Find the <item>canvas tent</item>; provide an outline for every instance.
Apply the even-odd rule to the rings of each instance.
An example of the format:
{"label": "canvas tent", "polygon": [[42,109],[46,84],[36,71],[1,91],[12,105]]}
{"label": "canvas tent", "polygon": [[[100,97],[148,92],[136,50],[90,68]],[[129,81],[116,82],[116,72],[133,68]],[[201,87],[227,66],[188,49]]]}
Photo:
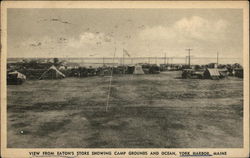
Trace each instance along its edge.
{"label": "canvas tent", "polygon": [[149,69],[149,73],[152,74],[159,74],[160,72],[160,67],[156,65],[151,65]]}
{"label": "canvas tent", "polygon": [[54,66],[52,66],[47,70],[43,73],[39,79],[58,79],[65,78],[65,75],[61,72],[53,65]]}
{"label": "canvas tent", "polygon": [[15,72],[9,72],[7,75],[7,84],[10,85],[14,84],[15,85],[19,85],[23,83],[26,79],[26,76],[23,74],[17,71],[13,71]]}
{"label": "canvas tent", "polygon": [[204,78],[209,79],[219,79],[220,77],[220,73],[218,69],[212,68],[207,68],[204,73]]}
{"label": "canvas tent", "polygon": [[203,77],[204,75],[204,70],[200,69],[201,70],[187,69],[183,69],[182,74],[182,78],[187,79],[201,79],[205,77]]}
{"label": "canvas tent", "polygon": [[133,74],[139,75],[140,74],[144,74],[144,72],[141,65],[135,65],[134,71]]}
{"label": "canvas tent", "polygon": [[220,73],[220,77],[223,78],[229,77],[228,76],[228,70],[226,69],[218,69],[219,73]]}

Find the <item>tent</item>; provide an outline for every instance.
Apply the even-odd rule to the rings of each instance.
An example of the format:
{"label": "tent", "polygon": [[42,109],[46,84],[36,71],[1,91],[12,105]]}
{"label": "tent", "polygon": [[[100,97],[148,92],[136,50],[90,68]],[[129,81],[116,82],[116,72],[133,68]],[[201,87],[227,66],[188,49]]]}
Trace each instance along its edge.
{"label": "tent", "polygon": [[134,70],[134,66],[128,66],[126,72],[128,74],[133,74]]}
{"label": "tent", "polygon": [[138,74],[136,75],[143,74],[144,74],[144,72],[141,65],[135,65],[134,71],[133,74]]}
{"label": "tent", "polygon": [[160,67],[156,65],[151,65],[149,69],[149,73],[152,74],[159,74],[160,72]]}
{"label": "tent", "polygon": [[65,75],[61,72],[53,65],[54,66],[51,66],[48,70],[43,73],[39,79],[58,79],[65,78]]}
{"label": "tent", "polygon": [[9,72],[7,75],[7,84],[10,85],[20,85],[26,80],[26,76],[23,74],[17,71],[13,71],[15,72]]}
{"label": "tent", "polygon": [[218,69],[212,68],[207,68],[204,73],[204,78],[209,79],[219,79],[220,77],[220,73]]}
{"label": "tent", "polygon": [[219,73],[220,73],[220,77],[223,78],[229,77],[228,76],[228,70],[224,68],[225,69],[218,69]]}
{"label": "tent", "polygon": [[187,79],[201,79],[205,77],[203,77],[204,75],[204,70],[200,69],[201,70],[187,69],[183,69],[182,74],[182,78]]}
{"label": "tent", "polygon": [[102,68],[99,68],[97,71],[97,75],[102,76],[111,76],[112,70],[112,68],[106,67]]}

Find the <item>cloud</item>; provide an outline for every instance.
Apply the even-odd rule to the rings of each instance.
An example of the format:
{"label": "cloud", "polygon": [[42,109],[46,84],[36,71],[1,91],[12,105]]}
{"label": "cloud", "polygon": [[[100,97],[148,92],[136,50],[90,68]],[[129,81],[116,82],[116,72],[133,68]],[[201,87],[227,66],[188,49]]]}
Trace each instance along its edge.
{"label": "cloud", "polygon": [[85,32],[81,34],[80,33],[79,37],[75,38],[71,38],[68,43],[68,46],[78,48],[83,46],[87,46],[96,47],[102,45],[110,45],[111,41],[113,41],[113,37],[107,34],[98,32],[94,33],[90,32]]}
{"label": "cloud", "polygon": [[44,36],[45,37],[37,38],[28,38],[28,39],[21,42],[20,45],[20,46],[25,48],[28,49],[34,50],[41,49],[53,49],[57,47],[62,47],[67,41],[67,39],[63,37],[57,38],[56,37]]}
{"label": "cloud", "polygon": [[51,18],[53,19],[41,19],[37,21],[40,22],[45,21],[43,22],[48,21],[53,22],[57,22],[65,24],[72,24],[70,22],[66,21],[56,18]]}
{"label": "cloud", "polygon": [[[159,25],[150,27],[146,25],[141,28],[138,33],[131,38],[131,35],[124,35],[125,39],[118,37],[115,39],[112,33],[97,32],[93,32],[88,29],[76,36],[68,36],[64,35],[37,37],[36,39],[32,38],[28,39],[22,43],[22,47],[25,47],[27,51],[33,52],[38,54],[41,52],[45,53],[50,52],[50,56],[58,54],[73,56],[89,56],[92,54],[97,54],[94,56],[113,56],[114,48],[117,50],[116,55],[121,56],[123,48],[126,48],[132,56],[142,56],[139,54],[143,53],[143,56],[162,56],[162,53],[166,51],[171,55],[176,56],[183,56],[185,49],[190,47],[196,50],[196,55],[203,53],[205,49],[216,48],[220,48],[224,46],[222,42],[228,40],[227,36],[226,36],[228,28],[228,22],[224,20],[205,19],[198,16],[194,16],[180,19],[171,25],[167,26],[163,25]],[[114,41],[116,41],[116,47],[114,47]]]}
{"label": "cloud", "polygon": [[29,45],[32,47],[38,47],[42,45],[41,42],[37,42],[39,43],[33,43]]}
{"label": "cloud", "polygon": [[159,39],[162,40],[167,39],[171,39],[175,37],[176,37],[176,32],[172,29],[174,28],[160,26],[156,26],[154,27],[150,27],[152,28],[147,27],[144,29],[139,33],[139,37],[142,39],[148,39],[155,40]]}
{"label": "cloud", "polygon": [[210,40],[219,39],[223,38],[223,35],[227,26],[227,22],[223,20],[214,21],[210,21],[197,16],[194,16],[190,18],[184,18],[176,22],[173,27],[178,33],[188,38],[188,37],[200,40]]}
{"label": "cloud", "polygon": [[166,51],[171,56],[181,56],[186,53],[185,49],[190,47],[194,49],[196,56],[206,56],[207,51],[214,52],[216,48],[216,50],[223,48],[228,47],[229,40],[228,35],[230,29],[229,24],[226,20],[218,19],[217,20],[213,19],[206,19],[199,16],[194,16],[190,17],[186,17],[182,18],[171,24],[167,26],[165,25],[159,25],[150,27],[146,27],[138,32],[138,41],[142,41],[133,50],[140,49],[140,51],[146,50],[147,55],[151,56],[153,51],[154,55],[162,56],[162,52]]}
{"label": "cloud", "polygon": [[228,23],[227,21],[223,20],[216,20],[218,21],[209,20],[202,18],[198,16],[193,16],[189,18],[183,18],[175,22],[173,25],[169,26],[161,26],[147,27],[140,32],[139,35],[141,39],[156,40],[176,40],[180,42],[186,42],[194,40],[202,40],[207,41],[220,40],[224,38],[225,36],[226,31]]}
{"label": "cloud", "polygon": [[39,45],[39,48],[45,48],[43,49],[50,48],[57,48],[68,47],[72,48],[89,47],[95,47],[97,46],[110,44],[113,40],[113,37],[109,35],[102,33],[96,32],[98,33],[87,32],[85,32],[76,37],[66,37],[62,36],[56,37],[45,36],[41,38],[30,38],[24,41],[20,44],[22,47],[26,47],[32,49],[37,49]]}

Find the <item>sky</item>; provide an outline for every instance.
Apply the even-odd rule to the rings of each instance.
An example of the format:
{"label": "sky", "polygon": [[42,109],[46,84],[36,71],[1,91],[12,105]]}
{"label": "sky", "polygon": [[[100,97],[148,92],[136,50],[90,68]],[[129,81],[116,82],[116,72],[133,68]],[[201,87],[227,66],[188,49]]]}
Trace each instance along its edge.
{"label": "sky", "polygon": [[10,8],[8,12],[7,36],[8,46],[7,50],[9,58],[18,57],[106,57],[113,57],[114,54],[119,57],[123,56],[124,49],[131,57],[163,57],[166,52],[166,57],[183,57],[187,56],[186,48],[192,48],[191,55],[194,57],[215,57],[218,51],[221,57],[232,58],[242,58],[243,44],[243,15],[241,9],[18,9]]}

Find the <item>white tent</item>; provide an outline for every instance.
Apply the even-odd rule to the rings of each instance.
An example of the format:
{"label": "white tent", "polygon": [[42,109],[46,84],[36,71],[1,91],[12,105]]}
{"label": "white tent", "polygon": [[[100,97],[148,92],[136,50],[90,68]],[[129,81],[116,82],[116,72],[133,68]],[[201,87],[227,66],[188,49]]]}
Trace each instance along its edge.
{"label": "white tent", "polygon": [[214,68],[207,68],[204,73],[204,77],[208,79],[219,79],[220,77],[220,73],[218,69]]}
{"label": "white tent", "polygon": [[51,66],[48,70],[43,73],[39,79],[58,79],[65,78],[65,75],[61,72],[53,65],[54,66]]}
{"label": "white tent", "polygon": [[139,75],[140,74],[144,74],[144,72],[141,65],[135,65],[134,71],[133,74]]}

